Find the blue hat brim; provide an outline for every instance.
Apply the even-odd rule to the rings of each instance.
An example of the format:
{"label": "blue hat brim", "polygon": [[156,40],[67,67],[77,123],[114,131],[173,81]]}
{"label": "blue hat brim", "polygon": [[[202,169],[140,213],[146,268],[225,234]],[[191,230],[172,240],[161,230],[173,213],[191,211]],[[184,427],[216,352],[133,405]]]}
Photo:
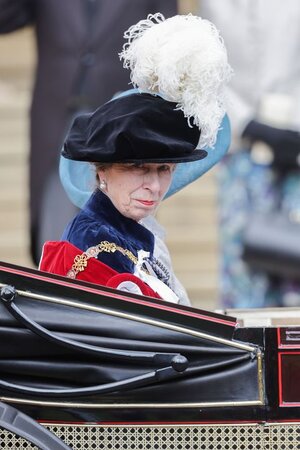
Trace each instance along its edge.
{"label": "blue hat brim", "polygon": [[220,161],[227,152],[229,148],[231,140],[231,131],[229,118],[226,114],[222,121],[217,137],[217,141],[214,148],[206,148],[207,154],[206,158],[196,161],[177,164],[170,187],[165,197],[166,198],[172,195],[199,178],[209,170],[217,163]]}

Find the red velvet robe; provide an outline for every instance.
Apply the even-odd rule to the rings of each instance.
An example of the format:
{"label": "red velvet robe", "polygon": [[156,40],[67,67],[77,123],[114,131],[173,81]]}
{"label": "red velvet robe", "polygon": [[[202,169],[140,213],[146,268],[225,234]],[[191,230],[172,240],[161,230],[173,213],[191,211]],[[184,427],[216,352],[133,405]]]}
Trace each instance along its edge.
{"label": "red velvet robe", "polygon": [[51,241],[45,243],[39,269],[48,272],[64,276],[69,276],[76,279],[93,283],[117,289],[120,284],[125,281],[130,281],[136,284],[140,289],[143,295],[156,298],[161,298],[158,294],[139,278],[130,273],[119,273],[107,265],[97,259],[92,257],[87,260],[87,264],[82,271],[78,271],[75,277],[68,275],[73,266],[75,257],[82,254],[82,251],[72,244],[66,241]]}

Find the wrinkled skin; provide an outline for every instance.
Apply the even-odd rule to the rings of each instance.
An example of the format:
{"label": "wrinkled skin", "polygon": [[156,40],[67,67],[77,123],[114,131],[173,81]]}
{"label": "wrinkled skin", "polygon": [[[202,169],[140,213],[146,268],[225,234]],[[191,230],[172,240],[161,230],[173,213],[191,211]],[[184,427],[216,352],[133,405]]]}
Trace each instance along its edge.
{"label": "wrinkled skin", "polygon": [[154,163],[138,164],[127,164],[115,163],[108,167],[97,170],[100,182],[106,186],[101,188],[103,192],[107,194],[113,204],[120,213],[126,217],[138,222],[148,216],[154,214],[161,201],[169,188],[176,165],[172,163],[166,163],[158,164]]}

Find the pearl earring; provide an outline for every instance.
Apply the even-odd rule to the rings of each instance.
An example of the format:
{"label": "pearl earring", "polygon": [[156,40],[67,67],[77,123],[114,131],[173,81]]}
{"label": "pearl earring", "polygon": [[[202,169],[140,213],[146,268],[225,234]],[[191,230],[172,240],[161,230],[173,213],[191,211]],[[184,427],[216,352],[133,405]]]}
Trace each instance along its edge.
{"label": "pearl earring", "polygon": [[105,189],[107,185],[105,181],[103,180],[100,181],[100,186],[99,186],[101,190]]}

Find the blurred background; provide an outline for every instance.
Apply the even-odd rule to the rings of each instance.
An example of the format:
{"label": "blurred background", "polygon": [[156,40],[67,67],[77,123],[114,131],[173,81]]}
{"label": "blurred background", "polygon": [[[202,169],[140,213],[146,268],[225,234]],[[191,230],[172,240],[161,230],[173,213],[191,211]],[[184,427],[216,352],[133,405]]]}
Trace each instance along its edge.
{"label": "blurred background", "polygon": [[1,35],[0,40],[0,166],[0,201],[1,209],[0,230],[0,254],[1,260],[17,264],[33,267],[29,249],[29,191],[28,184],[29,172],[28,168],[29,148],[29,110],[31,98],[35,60],[34,36],[31,27],[9,35]]}
{"label": "blurred background", "polygon": [[[285,209],[290,219],[292,211],[294,248],[298,237],[300,192],[298,180],[299,122],[299,80],[300,42],[299,35],[300,3],[296,0],[254,0],[164,0],[160,1],[134,0],[64,0],[65,11],[57,8],[58,0],[0,0],[0,259],[14,264],[36,267],[42,242],[47,239],[58,239],[74,209],[66,200],[57,182],[57,164],[61,143],[70,121],[76,112],[92,109],[110,98],[114,93],[127,87],[128,82],[116,54],[121,49],[124,30],[151,12],[162,11],[166,17],[179,13],[195,13],[214,22],[224,38],[230,62],[235,73],[228,95],[229,115],[232,120],[233,141],[228,158],[200,179],[163,203],[157,217],[167,232],[167,242],[172,258],[175,272],[186,288],[193,305],[202,309],[300,305],[298,273],[300,252],[294,251],[291,269],[282,274],[279,267],[290,262],[288,250],[284,264],[270,267],[269,261],[274,259],[270,250],[264,267],[254,265],[262,259],[250,238],[247,264],[243,258],[245,248],[243,237],[253,212],[279,212],[283,203],[289,205]],[[285,223],[275,231],[275,240],[280,241],[280,233],[292,234]],[[288,164],[275,156],[274,148],[280,156],[291,150],[292,155]],[[258,228],[258,235],[263,236],[264,228]]]}

